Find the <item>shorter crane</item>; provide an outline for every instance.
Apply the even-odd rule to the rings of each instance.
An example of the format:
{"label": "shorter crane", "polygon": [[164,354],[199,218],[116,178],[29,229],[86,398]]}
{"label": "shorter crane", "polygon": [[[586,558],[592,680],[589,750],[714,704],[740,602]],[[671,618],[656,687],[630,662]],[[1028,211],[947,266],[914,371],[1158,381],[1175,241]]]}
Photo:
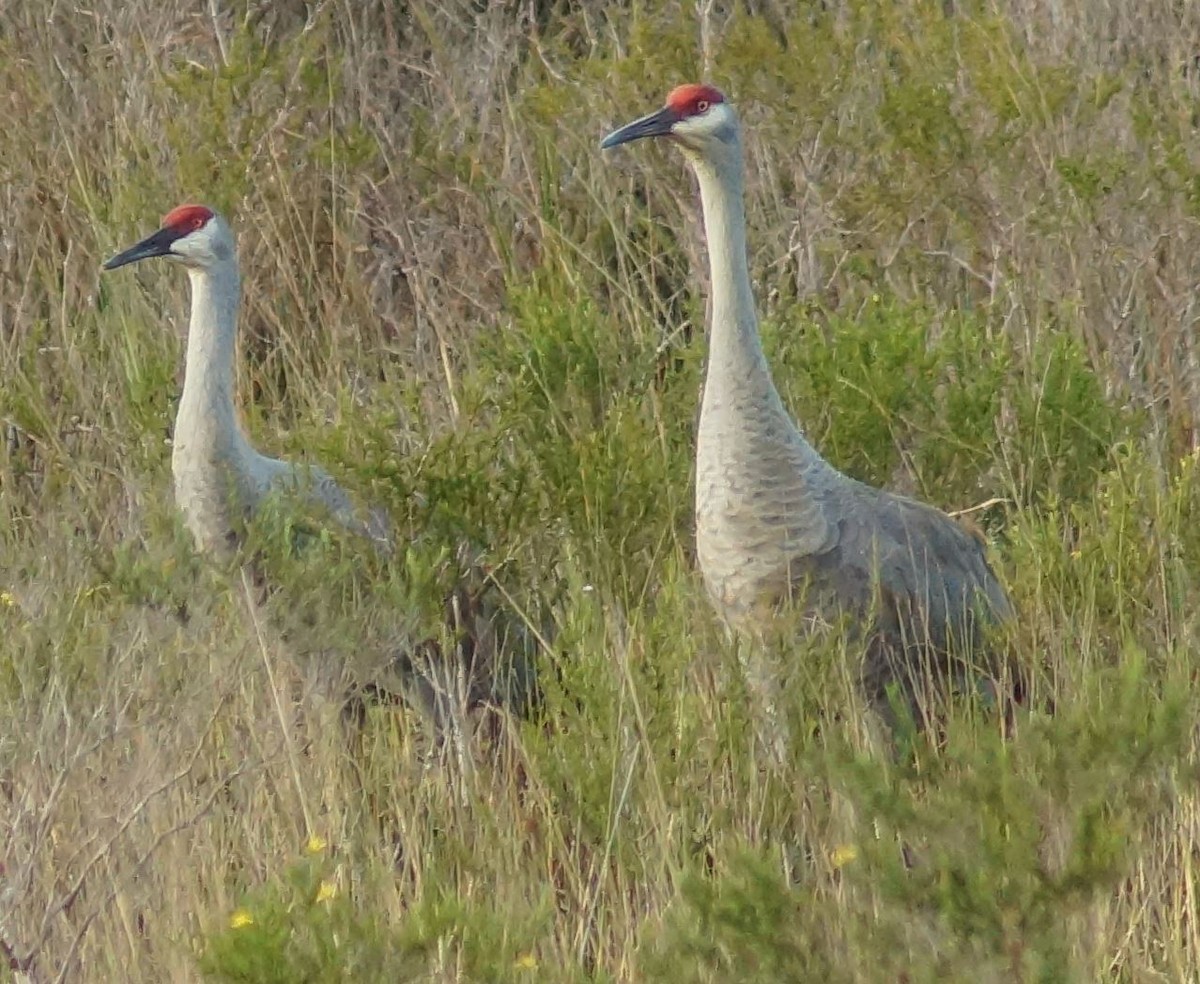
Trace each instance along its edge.
{"label": "shorter crane", "polygon": [[[729,625],[761,637],[772,625],[782,604],[793,601],[811,624],[849,615],[866,649],[860,680],[870,701],[892,720],[888,691],[895,683],[921,722],[926,681],[975,674],[964,664],[987,650],[987,629],[1012,618],[1010,600],[987,560],[984,541],[935,507],[862,484],[835,470],[804,437],[787,412],[773,382],[760,341],[746,252],[741,129],[737,114],[721,92],[708,84],[688,84],[673,89],[662,108],[609,134],[600,145],[605,149],[646,137],[665,137],[682,151],[698,180],[711,269],[709,353],[698,429],[695,514],[699,566],[713,603]],[[770,743],[778,747],[782,727],[776,713],[778,675],[759,652],[746,660],[748,680],[764,707]]]}
{"label": "shorter crane", "polygon": [[[106,271],[150,258],[164,257],[185,267],[191,281],[191,309],[183,390],[175,422],[172,464],[176,502],[200,551],[214,558],[231,559],[246,545],[246,523],[270,495],[281,494],[308,508],[328,514],[350,533],[363,536],[382,556],[390,555],[395,547],[386,518],[378,509],[362,517],[347,494],[321,466],[309,463],[294,463],[265,456],[252,447],[239,423],[235,406],[235,359],[240,280],[234,237],[228,223],[211,207],[186,203],[167,213],[158,231],[104,263]],[[534,695],[532,646],[523,625],[492,598],[486,582],[481,588],[461,583],[452,591],[444,609],[456,650],[452,655],[431,640],[406,641],[387,656],[388,679],[400,678],[403,695],[431,716],[440,727],[459,720],[462,707],[489,702],[524,711]],[[385,693],[371,682],[363,690]]]}

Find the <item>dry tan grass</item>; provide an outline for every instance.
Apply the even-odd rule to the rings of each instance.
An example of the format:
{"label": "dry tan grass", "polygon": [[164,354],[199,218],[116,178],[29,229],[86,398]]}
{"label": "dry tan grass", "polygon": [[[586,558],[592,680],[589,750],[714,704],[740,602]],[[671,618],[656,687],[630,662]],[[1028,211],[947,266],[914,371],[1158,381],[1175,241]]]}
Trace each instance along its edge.
{"label": "dry tan grass", "polygon": [[[997,413],[997,454],[971,491],[1016,502],[1005,565],[1025,613],[1019,639],[1051,667],[1042,686],[1060,702],[1088,693],[1109,713],[1093,674],[1139,647],[1176,683],[1195,652],[1196,588],[1186,562],[1192,493],[1170,496],[1200,420],[1195,257],[1200,254],[1199,6],[1077,0],[896,4],[871,15],[856,3],[654,3],[634,9],[594,3],[95,3],[86,7],[0,1],[0,415],[0,690],[0,975],[21,981],[194,980],[197,954],[247,892],[292,865],[314,833],[330,841],[342,886],[360,907],[399,927],[437,893],[513,919],[499,963],[524,980],[513,955],[536,952],[538,980],[632,980],[695,860],[753,844],[802,881],[846,980],[978,969],[979,980],[1032,980],[1016,927],[1006,967],[955,942],[925,910],[875,953],[863,927],[889,906],[830,859],[870,823],[826,773],[766,778],[738,742],[739,714],[720,666],[728,655],[689,570],[689,490],[662,482],[663,528],[609,529],[598,491],[591,540],[546,506],[492,553],[538,569],[526,586],[563,585],[551,607],[569,654],[587,665],[613,703],[512,732],[507,754],[468,773],[427,768],[403,715],[372,714],[358,750],[348,749],[334,709],[301,698],[291,665],[250,619],[241,584],[196,562],[174,524],[167,462],[186,305],[177,270],[99,278],[99,263],[181,200],[209,200],[234,218],[245,277],[240,384],[250,433],[275,453],[317,448],[404,520],[426,515],[406,494],[436,471],[439,449],[496,426],[496,454],[520,455],[502,417],[477,403],[491,348],[514,330],[513,289],[541,284],[548,307],[584,299],[620,329],[645,387],[656,438],[630,453],[658,467],[688,442],[666,376],[695,369],[706,265],[693,190],[678,160],[656,151],[604,160],[595,147],[608,127],[649,109],[682,75],[708,73],[736,97],[747,121],[752,261],[765,314],[787,319],[805,298],[853,315],[877,289],[945,311],[971,309],[1026,354],[1055,332],[1078,338],[1113,404],[1145,410],[1134,461],[1082,505],[1041,499],[1012,406]],[[1123,885],[1060,912],[1077,979],[1186,980],[1200,976],[1195,896],[1196,802],[1190,783],[1167,777],[1175,801],[1150,810]],[[898,88],[890,64],[963,111],[965,130],[907,153],[884,127]],[[423,953],[422,980],[475,979],[485,962],[451,931]],[[813,668],[803,687],[824,687],[849,749],[869,756],[870,739],[845,721],[854,700],[844,675]],[[136,598],[105,575],[122,549],[171,590],[165,599]],[[1109,189],[1090,198],[1062,179],[1066,160]],[[1069,852],[1047,806],[1047,865]],[[687,652],[686,672],[658,681],[655,661]],[[938,487],[903,463],[895,483]],[[1012,376],[1036,379],[1045,368],[1028,358]]]}

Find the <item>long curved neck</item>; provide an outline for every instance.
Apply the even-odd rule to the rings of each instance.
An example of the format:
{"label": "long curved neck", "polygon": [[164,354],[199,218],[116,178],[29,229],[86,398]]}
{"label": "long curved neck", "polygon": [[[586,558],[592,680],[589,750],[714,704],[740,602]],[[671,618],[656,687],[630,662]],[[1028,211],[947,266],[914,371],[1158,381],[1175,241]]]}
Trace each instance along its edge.
{"label": "long curved neck", "polygon": [[732,412],[750,405],[769,417],[772,424],[800,437],[774,386],[760,340],[747,260],[742,168],[740,146],[721,160],[696,159],[692,161],[699,183],[711,272],[711,325],[708,363],[702,409],[702,415],[719,411]]}
{"label": "long curved neck", "polygon": [[191,313],[188,337],[184,386],[176,423],[176,447],[194,456],[218,460],[241,454],[246,445],[237,422],[234,397],[237,318],[240,290],[239,276],[235,261],[230,260],[207,269],[190,268],[191,292]]}
{"label": "long curved neck", "polygon": [[208,269],[190,269],[192,303],[183,391],[176,420],[172,461],[176,500],[200,548],[222,554],[236,541],[240,520],[253,505],[258,491],[256,485],[257,456],[242,433],[236,417],[235,400],[236,319],[239,297],[239,275],[233,258]]}

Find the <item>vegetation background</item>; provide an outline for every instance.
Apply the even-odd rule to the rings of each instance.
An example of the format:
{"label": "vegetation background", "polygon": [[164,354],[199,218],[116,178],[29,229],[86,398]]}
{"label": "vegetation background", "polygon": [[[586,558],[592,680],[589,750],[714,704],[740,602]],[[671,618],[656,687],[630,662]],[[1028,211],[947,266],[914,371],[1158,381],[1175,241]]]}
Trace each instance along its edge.
{"label": "vegetation background", "polygon": [[[1195,672],[1200,554],[1200,358],[1196,285],[1200,252],[1200,5],[1181,0],[804,0],[560,2],[0,0],[0,929],[0,979],[31,981],[1171,981],[1200,979]],[[1021,615],[1015,643],[1036,676],[1036,701],[1008,742],[966,707],[951,716],[946,742],[890,760],[872,750],[845,667],[853,655],[800,644],[789,654],[796,746],[786,769],[760,768],[729,645],[711,615],[692,564],[691,452],[702,367],[706,264],[695,190],[679,156],[647,145],[602,156],[596,144],[610,128],[656,107],[673,84],[704,77],[725,88],[746,123],[751,261],[769,356],[785,399],[822,451],[852,475],[970,513],[986,530]],[[210,202],[234,220],[244,273],[240,399],[255,443],[274,454],[312,454],[422,537],[406,562],[415,600],[434,612],[438,545],[469,534],[509,573],[515,601],[554,629],[544,720],[514,726],[504,761],[478,755],[475,770],[426,769],[405,714],[371,712],[356,750],[316,702],[290,702],[286,653],[252,621],[241,585],[197,560],[172,508],[168,447],[181,376],[187,285],[166,263],[100,277],[99,264],[183,200]],[[297,585],[336,632],[356,625],[366,603],[298,570]]]}

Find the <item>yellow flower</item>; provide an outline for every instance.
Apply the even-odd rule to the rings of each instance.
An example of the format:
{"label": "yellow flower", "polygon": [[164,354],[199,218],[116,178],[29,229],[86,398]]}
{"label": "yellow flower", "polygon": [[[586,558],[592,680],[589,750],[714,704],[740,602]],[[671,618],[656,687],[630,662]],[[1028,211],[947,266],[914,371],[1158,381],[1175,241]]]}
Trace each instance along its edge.
{"label": "yellow flower", "polygon": [[9,591],[0,591],[0,605],[7,607],[16,607],[16,602],[15,598]]}
{"label": "yellow flower", "polygon": [[322,880],[319,886],[315,901],[318,903],[329,901],[336,897],[338,893],[336,885],[329,881]]}
{"label": "yellow flower", "polygon": [[307,840],[304,847],[305,853],[311,855],[315,855],[323,852],[328,846],[327,842],[324,838],[317,834],[311,834]]}
{"label": "yellow flower", "polygon": [[535,970],[538,966],[537,960],[532,953],[523,953],[517,957],[513,964],[515,968],[521,970]]}
{"label": "yellow flower", "polygon": [[245,908],[239,908],[232,913],[230,919],[230,928],[237,930],[252,925],[254,921],[253,915]]}
{"label": "yellow flower", "polygon": [[857,859],[858,853],[856,847],[852,844],[847,844],[836,847],[831,853],[831,862],[835,868],[840,868],[852,862]]}

